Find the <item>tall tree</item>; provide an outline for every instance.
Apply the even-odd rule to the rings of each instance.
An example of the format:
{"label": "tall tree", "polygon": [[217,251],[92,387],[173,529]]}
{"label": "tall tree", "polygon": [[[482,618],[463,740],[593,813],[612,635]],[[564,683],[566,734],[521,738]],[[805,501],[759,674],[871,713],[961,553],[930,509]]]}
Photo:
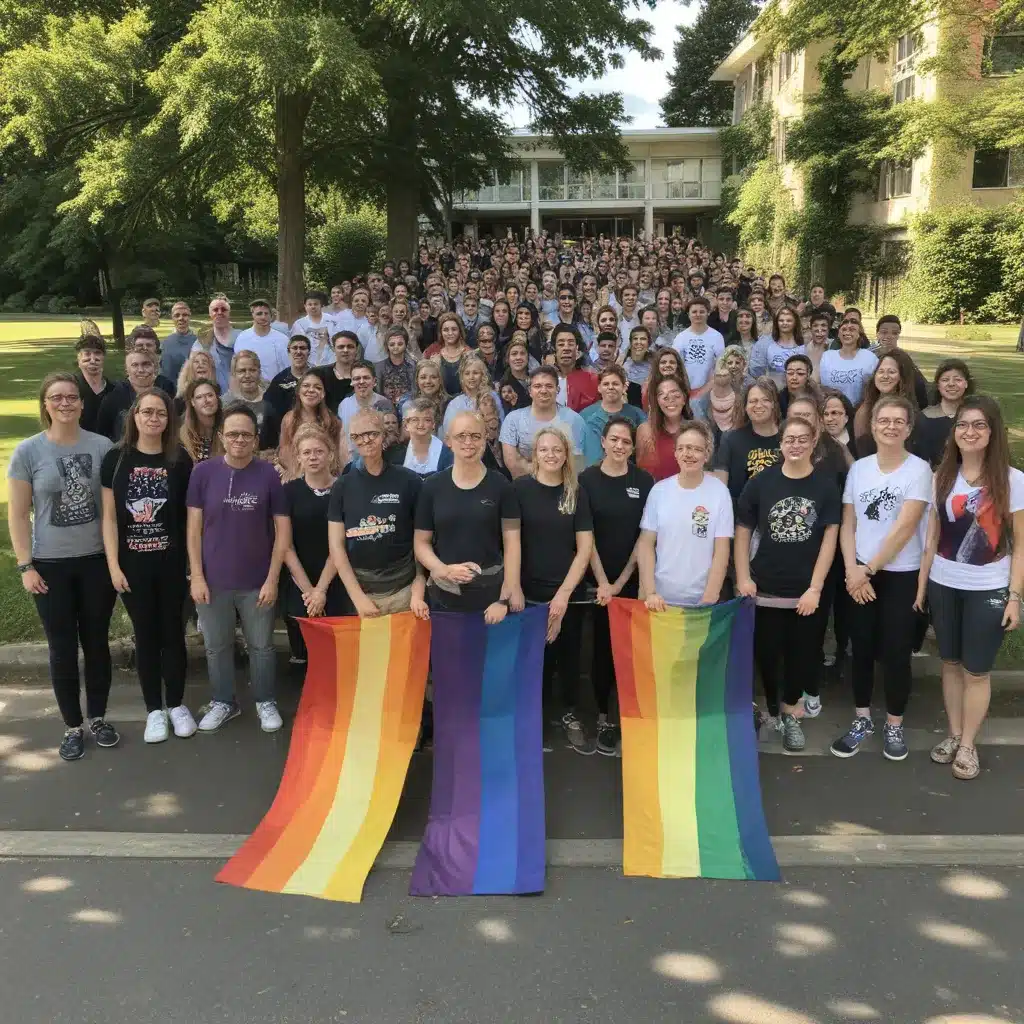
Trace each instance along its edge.
{"label": "tall tree", "polygon": [[661,101],[662,115],[669,126],[725,126],[731,122],[733,106],[733,92],[731,84],[711,81],[711,75],[754,20],[759,6],[757,0],[700,0],[697,16],[692,25],[680,25],[674,47],[675,69],[668,75],[669,90]]}

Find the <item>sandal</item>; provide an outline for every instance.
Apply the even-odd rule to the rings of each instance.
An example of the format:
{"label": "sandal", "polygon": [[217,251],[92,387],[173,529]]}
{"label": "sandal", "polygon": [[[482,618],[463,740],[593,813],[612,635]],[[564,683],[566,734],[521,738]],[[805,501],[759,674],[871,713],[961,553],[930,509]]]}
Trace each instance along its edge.
{"label": "sandal", "polygon": [[960,737],[949,736],[933,748],[930,753],[930,757],[933,762],[940,764],[948,764],[953,762],[960,747]]}
{"label": "sandal", "polygon": [[972,747],[960,746],[953,763],[952,772],[955,778],[963,780],[970,780],[976,778],[980,772],[980,766],[976,748]]}

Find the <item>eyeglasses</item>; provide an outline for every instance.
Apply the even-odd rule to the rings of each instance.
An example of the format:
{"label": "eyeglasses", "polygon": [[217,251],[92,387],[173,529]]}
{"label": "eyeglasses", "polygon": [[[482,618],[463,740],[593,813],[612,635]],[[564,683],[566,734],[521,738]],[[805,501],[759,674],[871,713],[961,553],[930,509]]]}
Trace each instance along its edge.
{"label": "eyeglasses", "polygon": [[380,438],[383,434],[378,430],[373,430],[360,433],[350,433],[351,441],[357,445],[371,442]]}
{"label": "eyeglasses", "polygon": [[138,409],[137,414],[145,418],[163,419],[167,419],[167,412],[163,407],[159,408]]}
{"label": "eyeglasses", "polygon": [[51,394],[46,396],[46,402],[56,406],[72,406],[81,401],[81,397],[79,394],[61,393],[59,394]]}
{"label": "eyeglasses", "polygon": [[254,440],[256,435],[254,433],[242,431],[231,431],[224,433],[223,437],[227,440],[236,443],[250,441]]}
{"label": "eyeglasses", "polygon": [[464,432],[452,436],[452,440],[459,444],[478,444],[484,439],[484,435],[478,432]]}
{"label": "eyeglasses", "polygon": [[706,455],[707,453],[707,449],[705,445],[680,445],[675,448],[676,453]]}
{"label": "eyeglasses", "polygon": [[907,426],[908,421],[904,418],[878,418],[876,421],[877,426],[884,428],[903,428]]}
{"label": "eyeglasses", "polygon": [[802,435],[794,436],[790,435],[782,439],[781,444],[787,446],[793,446],[808,445],[812,442],[813,438],[811,435]]}
{"label": "eyeglasses", "polygon": [[955,425],[957,430],[965,432],[969,430],[973,430],[979,432],[985,432],[991,429],[989,424],[984,419],[978,419],[974,420],[958,420]]}

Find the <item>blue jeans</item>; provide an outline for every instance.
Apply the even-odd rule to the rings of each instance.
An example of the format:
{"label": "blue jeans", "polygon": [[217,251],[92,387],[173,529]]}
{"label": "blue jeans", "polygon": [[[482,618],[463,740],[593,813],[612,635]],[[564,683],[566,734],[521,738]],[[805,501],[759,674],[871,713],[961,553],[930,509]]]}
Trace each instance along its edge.
{"label": "blue jeans", "polygon": [[273,643],[274,607],[259,607],[257,603],[259,591],[228,591],[211,593],[211,603],[196,605],[203,636],[209,674],[214,700],[235,704],[234,667],[234,645],[236,613],[240,619],[249,654],[250,684],[254,699],[258,702],[275,700],[275,651]]}

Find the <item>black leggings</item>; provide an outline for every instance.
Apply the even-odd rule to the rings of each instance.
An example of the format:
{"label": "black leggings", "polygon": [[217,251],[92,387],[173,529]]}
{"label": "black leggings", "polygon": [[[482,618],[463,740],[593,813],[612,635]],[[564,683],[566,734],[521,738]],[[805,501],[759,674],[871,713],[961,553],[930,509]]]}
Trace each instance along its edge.
{"label": "black leggings", "polygon": [[108,637],[111,616],[116,598],[104,554],[55,560],[34,560],[33,564],[47,586],[47,593],[33,595],[48,643],[51,680],[59,709],[67,727],[76,728],[83,724],[80,696],[78,649],[80,643],[84,658],[86,713],[90,719],[103,717],[106,713],[111,684],[112,668]]}
{"label": "black leggings", "polygon": [[853,644],[852,680],[855,707],[869,707],[871,702],[876,662],[881,663],[887,713],[900,718],[905,712],[911,685],[911,659],[920,615],[912,608],[917,593],[918,571],[883,571],[876,572],[870,581],[877,598],[864,606],[851,601],[851,632]]}
{"label": "black leggings", "polygon": [[582,628],[585,606],[578,604],[569,604],[563,617],[559,634],[553,642],[545,646],[543,669],[543,692],[546,701],[550,702],[554,696],[554,677],[556,670],[560,680],[562,706],[566,709],[574,709],[579,698],[582,636]]}
{"label": "black leggings", "polygon": [[827,578],[822,600],[826,611],[826,627],[827,625],[827,612],[831,611],[833,623],[833,630],[836,642],[836,663],[841,666],[846,654],[847,644],[850,637],[850,607],[853,603],[846,589],[844,562],[841,553],[837,550],[836,556]]}
{"label": "black leggings", "polygon": [[[799,616],[795,609],[785,609],[757,606],[755,614],[755,629],[754,648],[755,660],[762,679],[768,710],[773,715],[778,715],[780,695],[783,703],[792,707],[799,701],[803,693],[818,697],[820,690],[821,642],[826,620],[826,614],[820,603],[818,610],[810,616]],[[780,665],[782,669],[781,686],[779,675]]]}
{"label": "black leggings", "polygon": [[184,632],[185,597],[187,593],[184,556],[177,552],[141,554],[133,562],[121,565],[131,589],[121,597],[135,629],[137,670],[146,707],[148,712],[181,706],[184,695],[187,660]]}

